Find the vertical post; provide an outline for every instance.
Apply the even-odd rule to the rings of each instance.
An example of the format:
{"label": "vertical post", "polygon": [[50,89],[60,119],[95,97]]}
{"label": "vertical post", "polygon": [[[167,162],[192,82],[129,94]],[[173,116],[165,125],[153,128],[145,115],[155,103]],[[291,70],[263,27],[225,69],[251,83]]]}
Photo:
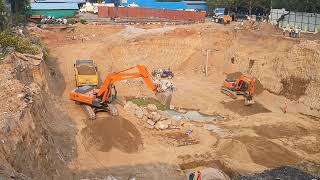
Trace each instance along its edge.
{"label": "vertical post", "polygon": [[206,57],[205,70],[205,76],[208,76],[208,69],[209,55],[210,49],[207,49],[206,52]]}

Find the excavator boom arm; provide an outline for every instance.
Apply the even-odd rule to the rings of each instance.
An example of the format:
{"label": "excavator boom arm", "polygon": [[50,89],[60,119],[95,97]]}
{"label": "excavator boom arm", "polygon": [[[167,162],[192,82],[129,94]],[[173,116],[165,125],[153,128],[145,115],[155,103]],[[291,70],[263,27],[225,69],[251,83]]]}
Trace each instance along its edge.
{"label": "excavator boom arm", "polygon": [[114,83],[123,80],[134,79],[138,78],[142,78],[149,89],[156,93],[157,93],[157,85],[155,84],[154,83],[152,78],[147,70],[145,66],[139,65],[137,65],[138,72],[136,73],[124,73],[136,67],[133,67],[123,71],[115,73],[113,73],[107,76],[103,84],[97,94],[98,97],[102,97],[102,102],[106,102],[111,92],[109,87]]}

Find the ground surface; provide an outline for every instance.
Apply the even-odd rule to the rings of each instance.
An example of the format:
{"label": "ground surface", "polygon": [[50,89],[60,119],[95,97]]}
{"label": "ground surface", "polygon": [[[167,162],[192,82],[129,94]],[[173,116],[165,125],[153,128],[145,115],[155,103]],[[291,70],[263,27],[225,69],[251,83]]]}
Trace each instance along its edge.
{"label": "ground surface", "polygon": [[[103,172],[125,177],[131,175],[145,179],[184,179],[177,170],[179,164],[184,169],[204,167],[218,167],[230,175],[253,173],[283,165],[298,165],[303,162],[320,163],[320,149],[319,96],[319,76],[318,72],[320,65],[319,49],[312,49],[313,46],[319,46],[319,41],[310,41],[303,38],[299,40],[290,39],[268,25],[262,25],[259,30],[248,25],[238,32],[233,29],[235,25],[225,26],[214,24],[201,24],[197,25],[154,27],[150,26],[84,25],[77,25],[74,32],[56,32],[33,29],[34,33],[42,38],[50,50],[50,61],[54,63],[65,79],[65,87],[57,85],[56,89],[60,92],[64,110],[76,125],[78,132],[76,136],[77,148],[77,156],[68,166],[75,171],[89,176],[94,171],[96,175]],[[118,71],[139,64],[146,65],[149,69],[170,67],[175,73],[174,84],[177,88],[172,99],[172,104],[177,107],[197,109],[206,114],[220,114],[227,119],[214,123],[225,132],[221,134],[205,130],[202,123],[187,122],[184,128],[177,130],[158,131],[148,129],[137,119],[126,112],[119,106],[121,119],[113,119],[106,113],[100,113],[96,122],[90,122],[82,108],[68,99],[68,93],[75,87],[73,65],[76,59],[93,59],[97,63],[101,79],[113,71]],[[220,93],[221,84],[227,75],[238,71],[255,75],[267,91],[260,87],[260,91],[255,98],[256,104],[251,107],[244,107],[241,98],[235,101]],[[118,83],[117,87],[119,96],[144,96],[155,97],[144,85],[136,84]],[[296,83],[289,77],[300,77],[306,88],[293,89],[285,84]],[[203,65],[206,59],[206,49],[210,49],[209,58],[209,72],[207,78],[203,72]],[[193,129],[192,140],[183,136],[188,129]],[[286,103],[288,107],[285,115],[282,110]],[[307,62],[295,58],[302,56]],[[305,64],[306,69],[300,67],[300,63]],[[191,143],[180,146],[186,141]],[[289,60],[295,61],[290,65]]]}

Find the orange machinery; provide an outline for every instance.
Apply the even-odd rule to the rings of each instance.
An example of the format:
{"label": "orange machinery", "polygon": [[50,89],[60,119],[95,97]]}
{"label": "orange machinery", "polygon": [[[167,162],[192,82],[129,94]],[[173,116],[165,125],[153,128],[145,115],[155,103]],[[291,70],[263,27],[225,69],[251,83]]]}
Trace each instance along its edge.
{"label": "orange machinery", "polygon": [[[171,100],[171,93],[163,92],[159,86],[153,82],[152,76],[149,73],[145,66],[139,65],[119,72],[115,72],[108,75],[104,81],[100,89],[96,89],[92,86],[87,86],[79,87],[70,92],[69,96],[71,100],[75,101],[83,105],[89,115],[90,119],[95,119],[96,112],[103,111],[110,112],[114,116],[118,115],[118,112],[115,106],[111,104],[116,97],[117,93],[114,83],[123,80],[139,78],[142,78],[149,89],[156,93],[156,95],[161,94],[162,99],[164,97]],[[128,73],[126,72],[135,68],[139,71],[135,73]]]}
{"label": "orange machinery", "polygon": [[249,105],[254,104],[253,98],[254,92],[254,88],[256,80],[256,79],[248,75],[242,74],[238,79],[234,80],[226,79],[221,89],[221,91],[222,93],[227,95],[234,99],[238,98],[237,97],[237,95],[243,95],[245,98],[245,105]]}

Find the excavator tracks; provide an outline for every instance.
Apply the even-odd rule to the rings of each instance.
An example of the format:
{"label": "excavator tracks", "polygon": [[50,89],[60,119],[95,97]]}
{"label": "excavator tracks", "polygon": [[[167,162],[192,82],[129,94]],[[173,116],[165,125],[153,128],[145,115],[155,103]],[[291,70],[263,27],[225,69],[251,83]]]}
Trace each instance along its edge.
{"label": "excavator tracks", "polygon": [[224,87],[221,88],[221,93],[222,93],[232,98],[233,99],[237,99],[237,94],[234,92]]}
{"label": "excavator tracks", "polygon": [[108,107],[109,111],[112,116],[118,116],[119,114],[118,110],[116,106],[112,104],[108,104]]}
{"label": "excavator tracks", "polygon": [[85,105],[82,105],[83,107],[86,111],[89,117],[89,119],[94,120],[96,119],[96,114],[94,110],[91,106],[87,105],[83,104]]}

